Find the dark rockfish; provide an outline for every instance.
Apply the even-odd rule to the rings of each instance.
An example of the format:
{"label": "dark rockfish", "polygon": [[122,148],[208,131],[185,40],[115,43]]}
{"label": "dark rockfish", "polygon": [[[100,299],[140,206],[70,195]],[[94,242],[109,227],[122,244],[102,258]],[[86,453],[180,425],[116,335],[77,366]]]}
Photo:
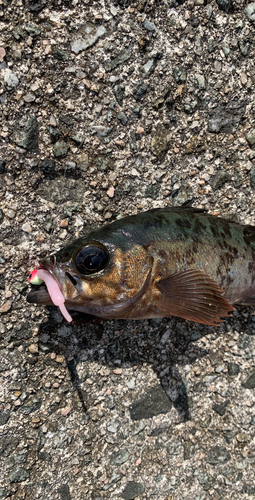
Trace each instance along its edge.
{"label": "dark rockfish", "polygon": [[[200,323],[217,326],[233,309],[233,304],[255,305],[255,227],[242,225],[207,214],[196,208],[166,208],[152,210],[124,218],[94,231],[72,243],[56,254],[41,262],[41,267],[47,270],[57,282],[65,300],[66,309],[82,312],[103,318],[121,318],[138,319],[169,316],[177,316]],[[28,301],[37,304],[54,305],[44,287],[28,294]]]}

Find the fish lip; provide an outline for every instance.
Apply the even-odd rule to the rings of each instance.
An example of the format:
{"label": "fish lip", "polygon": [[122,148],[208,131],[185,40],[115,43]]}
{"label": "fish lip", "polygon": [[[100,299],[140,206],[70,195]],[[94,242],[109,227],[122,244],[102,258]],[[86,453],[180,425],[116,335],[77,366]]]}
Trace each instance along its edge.
{"label": "fish lip", "polygon": [[27,302],[32,304],[47,305],[53,306],[54,305],[48,292],[46,287],[43,287],[35,291],[30,291],[28,294],[26,298]]}

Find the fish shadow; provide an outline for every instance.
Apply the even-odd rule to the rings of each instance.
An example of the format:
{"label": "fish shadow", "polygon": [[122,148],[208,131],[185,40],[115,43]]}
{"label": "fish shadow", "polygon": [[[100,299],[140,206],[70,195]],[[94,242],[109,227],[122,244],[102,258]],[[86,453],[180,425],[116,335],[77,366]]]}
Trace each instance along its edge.
{"label": "fish shadow", "polygon": [[[227,325],[235,318],[230,318],[227,322],[222,324],[217,328],[193,323],[176,317],[151,320],[141,320],[137,321],[125,320],[105,320],[101,321],[85,315],[80,315],[75,318],[76,325],[59,324],[60,318],[57,323],[54,319],[57,315],[55,308],[49,307],[50,317],[48,323],[41,323],[39,327],[39,335],[49,333],[51,338],[48,344],[49,349],[65,356],[71,380],[79,398],[82,409],[86,413],[86,400],[77,369],[80,362],[95,362],[113,369],[135,366],[139,367],[145,363],[151,365],[158,377],[162,387],[178,413],[180,421],[186,421],[191,419],[190,408],[190,400],[186,384],[180,372],[179,366],[192,364],[209,353],[209,351],[197,345],[196,341],[205,336],[211,334],[215,339],[227,331]],[[61,334],[61,341],[58,340]]]}

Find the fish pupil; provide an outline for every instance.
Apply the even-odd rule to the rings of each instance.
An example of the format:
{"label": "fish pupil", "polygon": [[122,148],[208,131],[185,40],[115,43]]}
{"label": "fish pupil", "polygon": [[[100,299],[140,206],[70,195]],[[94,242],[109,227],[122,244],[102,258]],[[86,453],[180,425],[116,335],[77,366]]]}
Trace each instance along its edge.
{"label": "fish pupil", "polygon": [[76,256],[75,263],[78,270],[81,274],[90,275],[96,273],[103,270],[106,266],[108,262],[108,256],[107,251],[99,246],[94,245],[92,246],[88,246],[81,249]]}
{"label": "fish pupil", "polygon": [[100,259],[98,255],[90,255],[84,259],[84,267],[87,269],[97,269],[97,268],[100,264]]}

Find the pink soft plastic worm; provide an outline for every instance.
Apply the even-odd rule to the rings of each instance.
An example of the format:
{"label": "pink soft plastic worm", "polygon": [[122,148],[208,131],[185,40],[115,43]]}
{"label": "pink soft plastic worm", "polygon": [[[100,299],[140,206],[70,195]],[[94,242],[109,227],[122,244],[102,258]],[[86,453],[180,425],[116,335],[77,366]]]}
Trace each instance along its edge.
{"label": "pink soft plastic worm", "polygon": [[65,299],[57,283],[54,279],[49,272],[43,269],[33,270],[29,277],[29,281],[33,284],[39,284],[44,281],[51,299],[54,304],[59,307],[62,314],[67,321],[70,322],[72,321],[72,317],[68,312],[64,304]]}

